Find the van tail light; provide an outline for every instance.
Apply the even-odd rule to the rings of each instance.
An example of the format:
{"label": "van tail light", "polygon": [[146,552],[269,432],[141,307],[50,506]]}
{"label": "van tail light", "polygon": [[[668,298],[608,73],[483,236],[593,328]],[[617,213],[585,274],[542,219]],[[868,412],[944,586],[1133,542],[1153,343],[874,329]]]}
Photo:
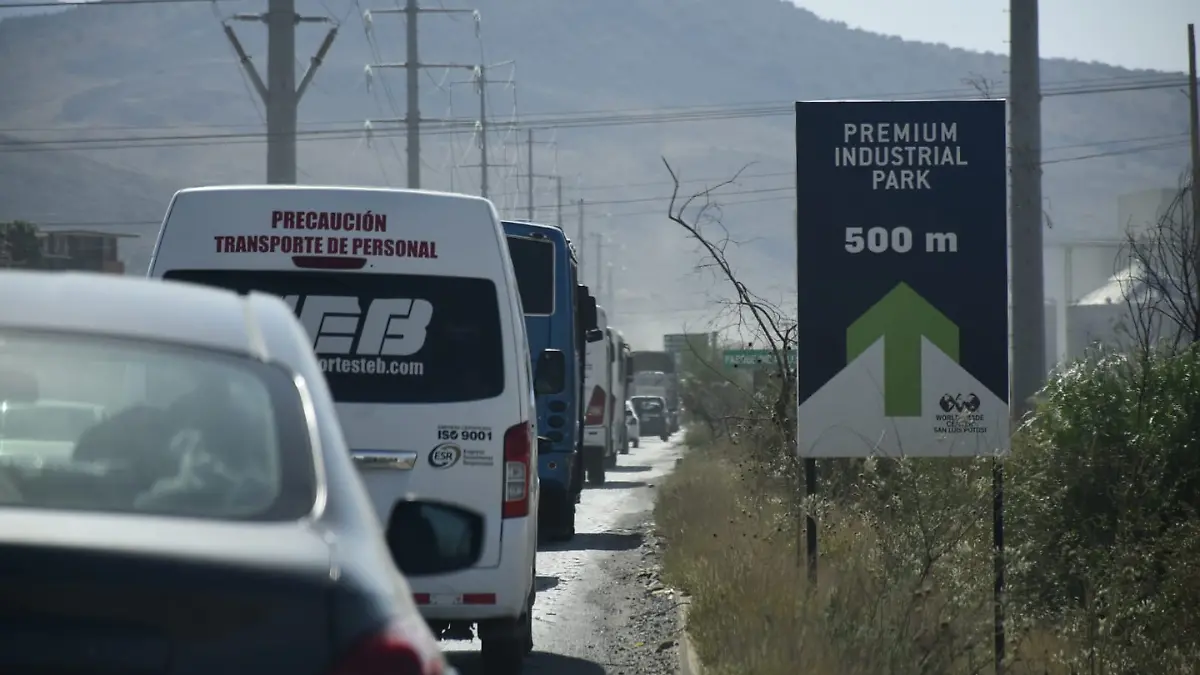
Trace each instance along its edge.
{"label": "van tail light", "polygon": [[603,389],[597,385],[594,388],[586,410],[585,421],[585,425],[599,425],[603,424],[604,418],[605,406],[607,397]]}
{"label": "van tail light", "polygon": [[532,423],[523,422],[509,428],[504,434],[504,498],[502,509],[502,518],[517,518],[529,516],[530,508],[530,487],[532,456],[534,439]]}
{"label": "van tail light", "polygon": [[445,671],[445,660],[435,640],[423,620],[418,617],[415,621],[396,621],[362,639],[336,663],[328,675],[443,675]]}

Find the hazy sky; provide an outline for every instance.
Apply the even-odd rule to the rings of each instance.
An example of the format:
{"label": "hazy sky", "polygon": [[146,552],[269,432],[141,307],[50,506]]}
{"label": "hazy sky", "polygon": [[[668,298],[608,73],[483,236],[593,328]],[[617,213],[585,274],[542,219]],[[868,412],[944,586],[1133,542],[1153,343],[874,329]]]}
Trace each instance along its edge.
{"label": "hazy sky", "polygon": [[[1042,0],[1039,4],[1041,55],[1107,63],[1132,68],[1144,68],[1172,71],[1187,71],[1186,23],[1200,23],[1200,0]],[[791,0],[824,18],[845,22],[854,27],[926,42],[938,42],[974,50],[1007,53],[1008,27],[1008,0]]]}

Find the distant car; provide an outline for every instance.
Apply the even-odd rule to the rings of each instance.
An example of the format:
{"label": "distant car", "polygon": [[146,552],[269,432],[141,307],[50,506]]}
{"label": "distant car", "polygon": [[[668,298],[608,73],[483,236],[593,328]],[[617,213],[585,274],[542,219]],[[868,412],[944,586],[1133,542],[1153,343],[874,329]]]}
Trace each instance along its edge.
{"label": "distant car", "polygon": [[625,401],[625,417],[626,435],[633,447],[640,447],[640,423],[637,415],[630,401]]}
{"label": "distant car", "polygon": [[[444,675],[448,666],[388,550],[375,512],[350,456],[308,336],[286,303],[277,297],[214,290],[191,285],[92,274],[0,272],[0,401],[6,413],[1,448],[14,444],[23,450],[0,456],[0,673],[92,672],[258,675],[263,673]],[[50,438],[32,416],[60,414],[63,399],[104,408],[102,420]]]}
{"label": "distant car", "polygon": [[665,399],[659,396],[635,396],[629,399],[640,422],[639,434],[645,436],[657,436],[664,441],[668,440],[671,432],[670,425]]}

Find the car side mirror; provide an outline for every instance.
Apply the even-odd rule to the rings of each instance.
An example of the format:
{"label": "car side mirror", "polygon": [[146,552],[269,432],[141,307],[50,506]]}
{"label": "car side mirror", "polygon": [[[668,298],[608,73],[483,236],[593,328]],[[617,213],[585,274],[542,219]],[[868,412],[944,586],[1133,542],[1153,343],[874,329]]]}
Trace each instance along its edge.
{"label": "car side mirror", "polygon": [[535,395],[548,395],[561,393],[564,389],[566,384],[566,360],[565,355],[561,350],[553,349],[546,349],[540,353],[536,367],[534,382]]}
{"label": "car side mirror", "polygon": [[586,342],[593,343],[601,341],[605,339],[604,332],[597,328],[594,328],[587,331],[585,335]]}
{"label": "car side mirror", "polygon": [[580,307],[580,319],[581,327],[585,332],[601,328],[598,324],[598,314],[596,298],[589,293],[583,297]]}

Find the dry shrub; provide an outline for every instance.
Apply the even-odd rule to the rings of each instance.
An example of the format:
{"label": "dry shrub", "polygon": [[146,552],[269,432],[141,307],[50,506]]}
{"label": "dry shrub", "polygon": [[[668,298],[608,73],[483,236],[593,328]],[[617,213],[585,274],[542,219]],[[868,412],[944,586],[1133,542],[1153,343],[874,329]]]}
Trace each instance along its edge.
{"label": "dry shrub", "polygon": [[[794,499],[788,480],[749,475],[741,448],[728,445],[691,450],[660,491],[655,520],[667,544],[667,579],[693,596],[687,628],[710,675],[837,675],[993,673],[993,634],[990,462],[946,460],[842,463],[843,471],[858,466],[852,479],[839,481],[845,492],[809,503],[820,512],[821,573],[815,589],[808,584]],[[1071,675],[1086,673],[1193,673],[1195,666],[1183,659],[1194,652],[1170,648],[1188,638],[1142,631],[1114,633],[1115,624],[1095,620],[1095,613],[1067,608],[1055,619],[1028,611],[1024,602],[1009,606],[1008,673],[1019,675]],[[1186,592],[1179,585],[1200,582],[1193,537],[1179,535],[1170,588],[1161,588],[1165,600]],[[1163,605],[1150,596],[1107,614],[1125,619],[1142,616],[1144,627],[1162,631]],[[1036,564],[1014,559],[1014,582],[1022,584]],[[1188,631],[1190,611],[1171,608]],[[1158,645],[1158,655],[1142,652],[1148,642]],[[1144,654],[1139,667],[1128,659],[1134,654]],[[1119,584],[1103,583],[1115,593]]]}
{"label": "dry shrub", "polygon": [[[864,464],[861,483],[871,493],[863,495],[865,506],[820,502],[822,555],[819,581],[815,589],[808,584],[792,499],[784,481],[750,480],[743,473],[739,448],[726,446],[692,451],[660,492],[655,520],[668,545],[666,564],[669,579],[692,595],[688,627],[701,659],[713,674],[853,675],[990,672],[991,659],[990,518],[962,526],[964,511],[977,513],[983,481],[975,465],[930,465],[932,477],[902,468],[883,478],[871,462]],[[874,490],[888,490],[887,481],[907,481],[920,495],[911,499],[883,498]],[[936,480],[954,490],[935,487]]]}

